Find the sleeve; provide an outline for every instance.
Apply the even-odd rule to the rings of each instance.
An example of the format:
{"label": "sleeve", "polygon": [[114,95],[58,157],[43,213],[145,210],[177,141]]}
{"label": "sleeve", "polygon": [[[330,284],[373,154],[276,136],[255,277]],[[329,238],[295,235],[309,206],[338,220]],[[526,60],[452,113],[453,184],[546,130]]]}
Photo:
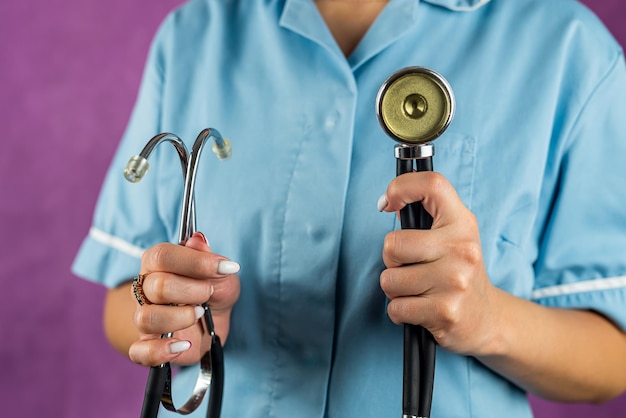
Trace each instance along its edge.
{"label": "sleeve", "polygon": [[[115,287],[137,274],[143,250],[158,242],[168,241],[167,223],[160,208],[158,190],[156,186],[160,177],[151,172],[139,183],[133,184],[126,181],[123,176],[123,170],[130,157],[139,153],[148,140],[159,132],[160,127],[164,61],[163,46],[168,28],[168,18],[159,29],[151,45],[136,102],[128,125],[105,178],[96,206],[92,225],[72,265],[72,270],[76,275],[109,287]],[[150,157],[151,166],[160,156],[155,155]]]}
{"label": "sleeve", "polygon": [[592,310],[601,313],[626,331],[626,129],[623,121],[626,116],[626,72],[623,55],[620,51],[609,70],[595,88],[584,104],[569,132],[562,154],[557,193],[552,203],[550,216],[544,227],[540,250],[540,256],[535,266],[536,281],[533,297],[535,301],[545,306]]}

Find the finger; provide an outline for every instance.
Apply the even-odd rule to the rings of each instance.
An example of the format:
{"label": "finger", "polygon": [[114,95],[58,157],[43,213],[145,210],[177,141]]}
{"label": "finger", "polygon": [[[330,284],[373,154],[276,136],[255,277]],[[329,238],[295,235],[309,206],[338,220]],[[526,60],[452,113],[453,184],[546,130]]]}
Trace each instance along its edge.
{"label": "finger", "polygon": [[211,249],[208,240],[205,235],[201,232],[197,231],[189,238],[185,244],[185,247],[192,248],[199,251],[207,252],[211,252]]}
{"label": "finger", "polygon": [[466,210],[454,188],[444,176],[436,172],[409,172],[393,179],[390,183],[385,194],[380,198],[378,203],[379,209],[389,212],[399,211],[410,203],[421,202],[425,209],[433,218],[433,229],[455,221],[461,210]]}
{"label": "finger", "polygon": [[390,300],[387,306],[387,313],[392,322],[396,324],[406,324],[419,325],[428,329],[432,329],[432,318],[437,307],[427,295],[422,296],[416,296],[398,297]]}
{"label": "finger", "polygon": [[146,366],[156,366],[168,362],[172,362],[184,353],[188,351],[192,348],[192,343],[187,340],[183,340],[168,338],[153,337],[145,338],[145,337],[132,344],[129,350],[129,357],[134,363]]}
{"label": "finger", "polygon": [[[211,310],[218,314],[221,311],[230,309],[238,298],[240,291],[240,286],[239,279],[234,275],[238,272],[240,268],[239,264],[228,260],[220,260],[218,267],[218,272],[227,275],[226,277],[218,278],[211,280],[212,292],[210,303]],[[195,232],[187,242],[185,246],[195,249],[199,251],[210,252],[211,250],[205,235],[200,232]]]}
{"label": "finger", "polygon": [[142,285],[142,289],[147,300],[154,304],[173,304],[198,305],[207,302],[210,298],[214,291],[213,283],[208,280],[199,280],[194,278],[184,277],[162,272],[154,272],[145,276]]}
{"label": "finger", "polygon": [[380,285],[382,290],[389,299],[394,299],[399,297],[414,296],[420,296],[429,293],[433,288],[434,284],[432,279],[428,275],[430,270],[421,265],[410,265],[402,267],[383,270],[380,276]]}
{"label": "finger", "polygon": [[[207,239],[205,235],[201,232],[195,232],[185,245],[185,247],[192,248],[198,251],[207,253],[211,253],[211,249]],[[240,269],[240,265],[233,261],[225,259],[223,257],[218,260],[217,273],[223,275],[228,275],[237,273]]]}
{"label": "finger", "polygon": [[134,318],[134,322],[137,329],[144,334],[165,334],[185,329],[193,325],[204,313],[204,309],[200,306],[183,306],[161,305],[143,305],[136,310]]}
{"label": "finger", "polygon": [[445,254],[447,242],[443,233],[440,233],[441,230],[432,230],[430,231],[411,229],[393,231],[387,234],[384,239],[382,255],[384,264],[389,268],[397,267],[402,265],[420,263],[431,262],[442,258]]}
{"label": "finger", "polygon": [[[142,273],[146,274],[151,272],[162,271],[175,272],[179,275],[201,279],[206,279],[224,276],[235,273],[239,271],[239,264],[214,253],[196,250],[188,247],[169,243],[161,243],[152,247],[145,251],[142,257]],[[194,241],[191,245],[197,245]]]}

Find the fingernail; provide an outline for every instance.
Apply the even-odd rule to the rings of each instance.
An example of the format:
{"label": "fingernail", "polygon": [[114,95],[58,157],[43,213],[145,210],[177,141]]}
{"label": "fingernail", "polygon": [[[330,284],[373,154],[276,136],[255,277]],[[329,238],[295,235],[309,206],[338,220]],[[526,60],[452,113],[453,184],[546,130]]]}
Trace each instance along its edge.
{"label": "fingernail", "polygon": [[169,345],[169,349],[171,354],[175,354],[183,352],[188,350],[191,346],[191,342],[183,340],[184,341],[179,341],[172,343]]}
{"label": "fingernail", "polygon": [[388,203],[387,199],[386,194],[384,194],[380,196],[377,202],[377,207],[379,212],[382,212],[387,207]]}
{"label": "fingernail", "polygon": [[217,273],[220,274],[226,275],[238,273],[240,269],[240,265],[236,262],[228,260],[223,260],[218,263]]}
{"label": "fingernail", "polygon": [[205,309],[201,306],[196,306],[194,307],[195,315],[196,319],[197,319],[201,318],[204,314],[205,313]]}

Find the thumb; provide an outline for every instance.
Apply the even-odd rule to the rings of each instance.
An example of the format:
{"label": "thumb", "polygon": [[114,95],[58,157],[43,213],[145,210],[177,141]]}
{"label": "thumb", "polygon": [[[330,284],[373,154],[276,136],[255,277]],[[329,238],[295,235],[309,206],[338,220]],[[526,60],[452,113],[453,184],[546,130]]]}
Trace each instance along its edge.
{"label": "thumb", "polygon": [[424,208],[433,218],[433,229],[457,221],[466,208],[454,188],[444,176],[436,172],[424,171],[404,174],[393,179],[389,185],[385,194],[378,201],[379,210],[389,212],[399,211],[407,205],[414,202],[421,202]]}
{"label": "thumb", "polygon": [[211,252],[211,248],[205,235],[201,232],[195,232],[187,241],[185,244],[185,247],[192,248],[199,251],[207,252]]}

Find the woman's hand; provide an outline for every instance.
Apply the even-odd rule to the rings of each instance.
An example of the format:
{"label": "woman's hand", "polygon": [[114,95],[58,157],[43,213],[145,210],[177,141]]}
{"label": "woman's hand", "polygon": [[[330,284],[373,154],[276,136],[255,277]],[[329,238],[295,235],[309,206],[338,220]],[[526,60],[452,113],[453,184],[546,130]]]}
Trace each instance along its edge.
{"label": "woman's hand", "polygon": [[[138,305],[134,317],[134,324],[139,332],[139,340],[130,345],[129,356],[133,362],[147,366],[153,366],[168,362],[183,365],[193,364],[199,362],[204,353],[210,349],[211,339],[200,319],[205,311],[200,305],[208,301],[217,333],[224,344],[227,338],[232,308],[239,297],[240,283],[236,274],[239,270],[238,264],[212,252],[203,234],[195,233],[184,246],[165,243],[156,245],[145,252],[142,258],[140,274],[144,275],[142,287],[147,303]],[[160,338],[161,334],[165,334],[174,332],[173,338]]]}
{"label": "woman's hand", "polygon": [[625,390],[623,369],[626,364],[626,334],[603,316],[586,310],[548,308],[505,292],[491,285],[484,266],[476,218],[462,203],[451,184],[442,175],[432,172],[416,172],[402,175],[393,180],[379,202],[379,209],[390,212],[398,211],[411,202],[421,202],[433,219],[432,230],[402,230],[389,233],[384,242],[383,258],[387,268],[380,276],[381,287],[389,298],[388,313],[393,322],[421,325],[431,332],[439,345],[453,352],[473,356],[485,365],[531,393],[545,398],[563,402],[599,402],[615,397]]}
{"label": "woman's hand", "polygon": [[486,354],[495,349],[492,330],[497,329],[498,310],[494,302],[496,290],[490,282],[484,265],[477,222],[473,214],[465,207],[452,186],[442,175],[432,172],[416,172],[402,175],[393,180],[379,202],[379,209],[390,212],[398,211],[410,203],[421,201],[425,209],[433,218],[432,230],[400,230],[389,233],[384,242],[383,259],[387,269],[381,274],[380,285],[389,299],[388,314],[393,322],[421,325],[431,332],[439,345],[453,352],[472,355]]}

